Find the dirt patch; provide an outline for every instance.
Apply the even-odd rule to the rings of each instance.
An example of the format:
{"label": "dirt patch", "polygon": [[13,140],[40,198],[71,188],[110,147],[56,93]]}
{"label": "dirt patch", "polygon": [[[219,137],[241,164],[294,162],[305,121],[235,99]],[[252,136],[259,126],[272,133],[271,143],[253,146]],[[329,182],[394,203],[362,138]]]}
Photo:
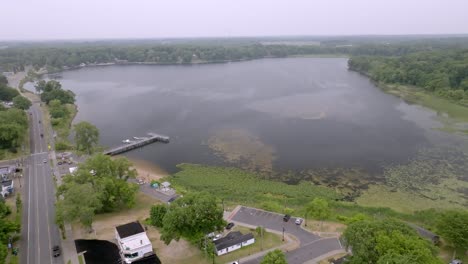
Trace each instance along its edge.
{"label": "dirt patch", "polygon": [[307,228],[305,225],[304,228],[310,231],[316,233],[314,232],[323,233],[324,238],[325,237],[331,236],[335,236],[339,233],[341,233],[346,229],[346,225],[341,223],[333,222],[328,222],[326,221],[322,223],[321,221],[311,220],[307,220]]}

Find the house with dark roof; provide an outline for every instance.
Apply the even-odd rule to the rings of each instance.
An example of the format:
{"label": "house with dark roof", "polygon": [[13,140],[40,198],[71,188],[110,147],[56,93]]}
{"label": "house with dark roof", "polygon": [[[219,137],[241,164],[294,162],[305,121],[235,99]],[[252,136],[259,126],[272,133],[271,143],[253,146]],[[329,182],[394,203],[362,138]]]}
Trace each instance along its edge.
{"label": "house with dark roof", "polygon": [[121,225],[116,227],[116,231],[115,231],[117,243],[123,262],[128,263],[133,263],[137,261],[150,256],[154,254],[151,242],[148,237],[142,225],[137,221]]}
{"label": "house with dark roof", "polygon": [[231,232],[224,237],[217,240],[213,242],[215,246],[216,254],[219,256],[234,251],[243,247],[246,246],[253,244],[255,241],[255,239],[252,233],[249,233],[244,235],[239,231],[233,231],[235,232]]}

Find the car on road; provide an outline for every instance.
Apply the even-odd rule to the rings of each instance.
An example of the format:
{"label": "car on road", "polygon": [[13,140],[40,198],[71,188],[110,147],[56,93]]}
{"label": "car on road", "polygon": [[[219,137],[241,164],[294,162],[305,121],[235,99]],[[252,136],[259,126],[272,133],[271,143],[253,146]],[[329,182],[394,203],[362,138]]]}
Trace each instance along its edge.
{"label": "car on road", "polygon": [[40,134],[41,138],[43,138],[43,133]]}
{"label": "car on road", "polygon": [[39,120],[39,123],[41,123],[41,120]]}
{"label": "car on road", "polygon": [[53,256],[56,257],[60,256],[61,252],[60,247],[57,245],[53,247],[52,250]]}
{"label": "car on road", "polygon": [[303,221],[304,220],[300,218],[296,218],[295,223],[297,225],[301,225]]}
{"label": "car on road", "polygon": [[231,222],[227,224],[226,229],[229,230],[235,225],[233,222]]}
{"label": "car on road", "polygon": [[62,165],[64,163],[62,161],[58,161],[58,165]]}
{"label": "car on road", "polygon": [[47,159],[43,159],[43,163],[47,163]]}
{"label": "car on road", "polygon": [[284,215],[283,220],[284,222],[288,222],[290,220],[291,216],[289,214],[285,214],[287,215]]}

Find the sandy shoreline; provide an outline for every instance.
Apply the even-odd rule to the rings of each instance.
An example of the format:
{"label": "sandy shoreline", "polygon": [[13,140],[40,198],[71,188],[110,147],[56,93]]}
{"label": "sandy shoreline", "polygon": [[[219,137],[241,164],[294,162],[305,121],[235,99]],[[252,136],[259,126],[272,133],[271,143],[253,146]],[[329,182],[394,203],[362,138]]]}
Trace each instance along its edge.
{"label": "sandy shoreline", "polygon": [[138,174],[137,178],[140,179],[144,180],[146,182],[151,182],[151,180],[159,180],[162,178],[169,176],[169,173],[157,165],[145,160],[137,159],[131,159],[129,158],[133,165],[132,167],[135,168]]}

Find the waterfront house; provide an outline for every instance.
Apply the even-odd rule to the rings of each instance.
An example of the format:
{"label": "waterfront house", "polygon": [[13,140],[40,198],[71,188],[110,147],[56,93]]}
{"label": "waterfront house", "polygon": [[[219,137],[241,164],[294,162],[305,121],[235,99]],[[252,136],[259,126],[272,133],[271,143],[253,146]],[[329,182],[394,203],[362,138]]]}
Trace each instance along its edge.
{"label": "waterfront house", "polygon": [[137,221],[121,225],[116,227],[115,233],[117,242],[122,260],[126,263],[132,263],[149,256],[154,255],[152,245],[142,225]]}

